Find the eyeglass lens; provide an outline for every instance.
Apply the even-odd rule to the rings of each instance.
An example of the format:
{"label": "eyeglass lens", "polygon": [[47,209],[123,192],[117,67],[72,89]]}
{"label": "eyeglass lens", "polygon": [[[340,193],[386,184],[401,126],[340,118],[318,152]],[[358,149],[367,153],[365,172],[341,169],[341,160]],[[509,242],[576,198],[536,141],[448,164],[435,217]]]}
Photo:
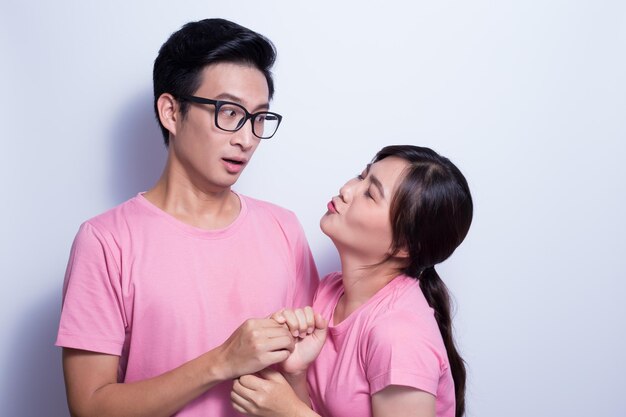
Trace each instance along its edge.
{"label": "eyeglass lens", "polygon": [[[217,115],[217,124],[219,128],[230,131],[235,131],[241,128],[246,120],[246,113],[245,109],[235,104],[227,103],[223,103],[219,108]],[[262,113],[256,114],[252,121],[254,134],[262,138],[267,138],[272,136],[277,130],[279,123],[279,118],[271,113]]]}

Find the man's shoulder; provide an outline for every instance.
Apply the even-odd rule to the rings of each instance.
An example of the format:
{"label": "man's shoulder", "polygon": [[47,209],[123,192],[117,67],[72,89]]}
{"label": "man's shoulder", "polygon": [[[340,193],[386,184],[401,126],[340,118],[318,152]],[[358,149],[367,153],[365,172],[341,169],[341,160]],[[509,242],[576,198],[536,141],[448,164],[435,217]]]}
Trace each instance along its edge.
{"label": "man's shoulder", "polygon": [[139,200],[141,197],[137,195],[120,204],[109,209],[85,221],[82,225],[88,225],[101,232],[112,232],[115,230],[128,224],[128,222],[141,217],[142,209]]}
{"label": "man's shoulder", "polygon": [[239,195],[245,202],[248,208],[249,212],[265,216],[269,216],[279,221],[292,223],[293,222],[298,222],[297,218],[294,212],[288,209],[267,201],[262,200],[239,194]]}

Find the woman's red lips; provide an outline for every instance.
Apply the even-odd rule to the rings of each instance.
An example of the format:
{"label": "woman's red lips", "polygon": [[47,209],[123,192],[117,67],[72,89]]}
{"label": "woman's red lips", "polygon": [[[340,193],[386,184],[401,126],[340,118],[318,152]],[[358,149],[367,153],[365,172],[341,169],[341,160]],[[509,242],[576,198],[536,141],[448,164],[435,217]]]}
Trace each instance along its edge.
{"label": "woman's red lips", "polygon": [[338,213],[334,204],[332,200],[327,204],[328,211],[332,213]]}

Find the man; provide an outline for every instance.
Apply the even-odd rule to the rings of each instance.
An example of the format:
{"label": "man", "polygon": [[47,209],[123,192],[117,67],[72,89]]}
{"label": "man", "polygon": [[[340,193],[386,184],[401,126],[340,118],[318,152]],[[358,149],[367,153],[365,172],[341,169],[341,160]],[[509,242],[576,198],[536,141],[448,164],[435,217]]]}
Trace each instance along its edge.
{"label": "man", "polygon": [[63,307],[57,343],[63,347],[63,362],[69,407],[73,416],[239,416],[232,408],[229,397],[233,379],[285,360],[294,347],[294,341],[287,328],[266,317],[283,307],[309,305],[319,278],[301,227],[293,213],[273,205],[240,195],[230,190],[263,139],[273,136],[282,118],[268,109],[274,88],[270,69],[276,57],[272,42],[251,30],[221,19],[210,19],[187,24],[162,46],[154,65],[155,111],[168,146],[168,159],[162,175],[154,188],[83,224],[75,238],[65,279]]}

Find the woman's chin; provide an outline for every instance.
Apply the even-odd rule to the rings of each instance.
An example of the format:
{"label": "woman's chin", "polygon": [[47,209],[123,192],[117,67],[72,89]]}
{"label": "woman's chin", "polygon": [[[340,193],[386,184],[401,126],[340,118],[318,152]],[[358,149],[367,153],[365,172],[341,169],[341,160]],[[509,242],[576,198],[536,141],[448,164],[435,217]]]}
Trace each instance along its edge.
{"label": "woman's chin", "polygon": [[329,230],[327,219],[327,212],[320,220],[320,221],[319,225],[322,232],[326,235],[332,239],[331,234],[330,236],[328,228]]}

